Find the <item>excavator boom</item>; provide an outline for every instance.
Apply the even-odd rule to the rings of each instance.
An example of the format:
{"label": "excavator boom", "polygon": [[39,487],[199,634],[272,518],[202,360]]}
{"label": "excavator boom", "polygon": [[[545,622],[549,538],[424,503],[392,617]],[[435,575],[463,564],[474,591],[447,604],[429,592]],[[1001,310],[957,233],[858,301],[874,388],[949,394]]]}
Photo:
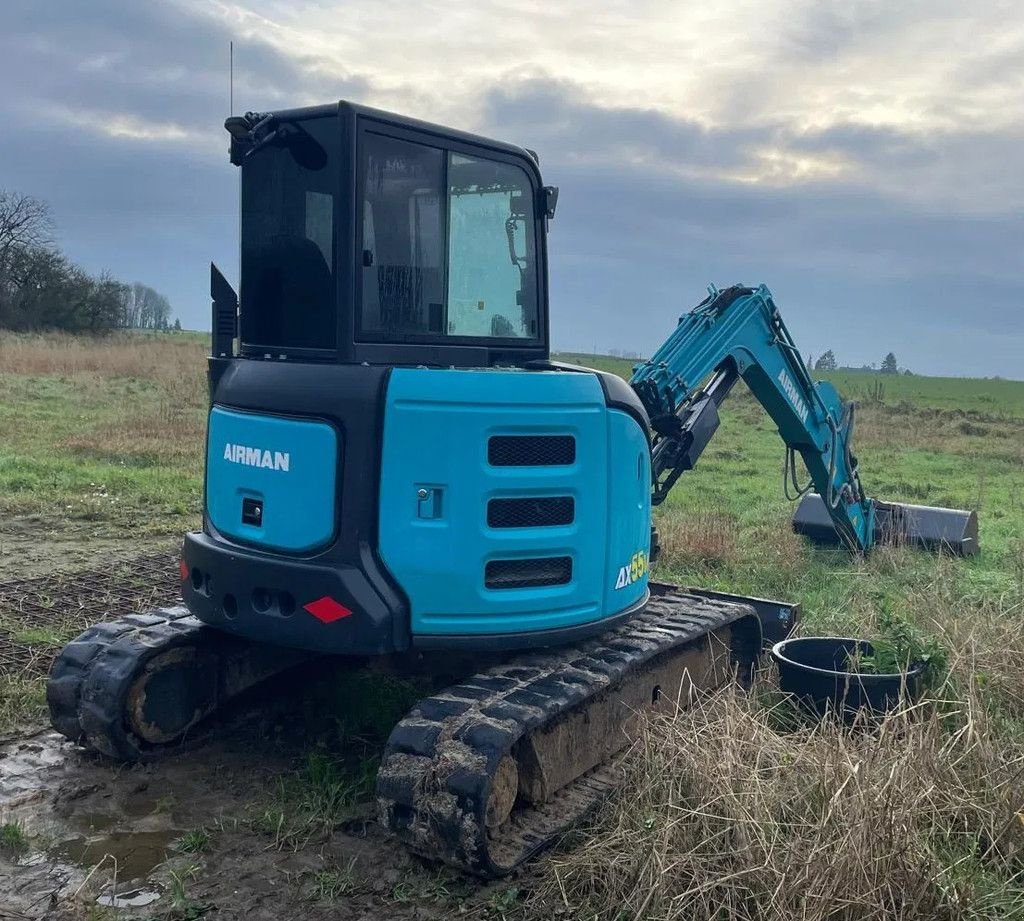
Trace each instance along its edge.
{"label": "excavator boom", "polygon": [[[719,425],[718,407],[741,377],[774,421],[786,446],[784,480],[788,497],[802,500],[794,519],[794,529],[821,543],[841,543],[861,553],[881,542],[912,542],[970,555],[978,551],[977,520],[975,512],[878,502],[868,497],[861,486],[857,460],[852,448],[856,405],[842,400],[832,383],[812,379],[768,289],[764,284],[755,289],[738,285],[722,290],[711,288],[707,298],[681,318],[677,327],[650,359],[637,367],[630,382],[646,407],[654,433],[652,464],[655,504],[662,502],[680,475],[693,467]],[[805,485],[799,485],[795,458],[799,453],[811,478]]]}

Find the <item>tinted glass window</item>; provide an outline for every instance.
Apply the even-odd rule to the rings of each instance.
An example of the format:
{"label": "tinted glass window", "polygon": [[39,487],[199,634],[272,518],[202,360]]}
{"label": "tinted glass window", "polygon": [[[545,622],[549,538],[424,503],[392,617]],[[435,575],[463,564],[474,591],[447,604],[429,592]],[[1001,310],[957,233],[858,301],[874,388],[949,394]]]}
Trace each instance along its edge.
{"label": "tinted glass window", "polygon": [[335,348],[337,324],[335,282],[334,197],[338,168],[336,154],[337,119],[323,118],[281,125],[278,140],[258,150],[242,166],[241,338],[247,344],[280,348]]}
{"label": "tinted glass window", "polygon": [[366,135],[364,178],[361,330],[365,333],[378,333],[398,338],[442,333],[444,328],[444,260],[445,220],[442,197],[444,168],[443,151],[376,135]]}
{"label": "tinted glass window", "polygon": [[535,224],[532,185],[525,171],[511,164],[446,152],[436,148],[367,133],[364,137],[364,196],[362,206],[362,300],[359,325],[362,334],[392,341],[455,336],[509,339],[538,337]]}

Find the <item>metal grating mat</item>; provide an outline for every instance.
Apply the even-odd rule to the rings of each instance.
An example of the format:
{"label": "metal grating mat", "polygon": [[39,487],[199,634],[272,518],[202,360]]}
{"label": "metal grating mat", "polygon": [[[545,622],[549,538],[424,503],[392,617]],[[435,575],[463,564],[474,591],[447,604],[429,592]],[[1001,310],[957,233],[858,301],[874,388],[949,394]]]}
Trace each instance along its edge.
{"label": "metal grating mat", "polygon": [[48,672],[51,661],[64,643],[92,624],[149,608],[176,602],[180,597],[178,557],[174,552],[163,551],[126,560],[119,560],[104,567],[74,572],[59,571],[43,576],[0,583],[0,675],[42,675]]}

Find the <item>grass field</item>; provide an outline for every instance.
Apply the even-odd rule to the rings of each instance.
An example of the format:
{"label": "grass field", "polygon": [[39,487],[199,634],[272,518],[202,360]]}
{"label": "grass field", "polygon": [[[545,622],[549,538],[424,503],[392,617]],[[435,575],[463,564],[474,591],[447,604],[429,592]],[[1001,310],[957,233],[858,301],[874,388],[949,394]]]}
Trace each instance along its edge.
{"label": "grass field", "polygon": [[[722,428],[694,471],[686,475],[656,516],[665,552],[656,575],[661,579],[801,602],[804,632],[870,635],[904,624],[941,646],[950,664],[930,703],[871,732],[785,721],[767,673],[753,694],[726,694],[673,720],[653,720],[629,760],[630,796],[610,805],[593,826],[543,864],[501,910],[501,917],[627,919],[1024,918],[1024,590],[1024,382],[843,374],[829,375],[844,394],[860,400],[857,446],[865,488],[878,498],[978,509],[983,553],[971,561],[888,547],[860,561],[840,552],[812,548],[792,534],[782,487],[782,445],[771,422],[742,385],[722,410]],[[60,337],[0,338],[0,580],[168,545],[199,520],[205,411],[204,344],[199,337],[163,335],[91,342]],[[6,676],[5,728],[38,712],[39,679]],[[627,375],[631,362],[588,356],[559,356]]]}
{"label": "grass field", "polygon": [[205,345],[199,335],[120,336],[93,342],[62,336],[38,338],[4,336],[0,341],[0,497],[0,575],[27,574],[85,556],[108,541],[124,543],[126,533],[139,542],[176,537],[198,520],[202,478],[202,448],[206,419],[204,364]]}

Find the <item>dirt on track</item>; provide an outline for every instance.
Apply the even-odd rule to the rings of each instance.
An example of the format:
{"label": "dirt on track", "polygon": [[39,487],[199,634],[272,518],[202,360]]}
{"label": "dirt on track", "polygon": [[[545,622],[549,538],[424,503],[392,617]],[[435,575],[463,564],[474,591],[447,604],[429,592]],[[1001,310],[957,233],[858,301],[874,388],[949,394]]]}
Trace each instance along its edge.
{"label": "dirt on track", "polygon": [[[119,765],[92,755],[47,729],[38,726],[0,744],[0,825],[17,827],[23,846],[0,848],[0,919],[70,919],[155,918],[190,921],[198,917],[268,921],[285,918],[380,919],[500,918],[517,882],[485,885],[411,856],[374,822],[372,796],[359,796],[332,827],[311,826],[301,835],[283,833],[311,752],[326,752],[325,740],[310,734],[296,714],[308,705],[308,688],[293,673],[236,713],[218,742],[152,765]],[[0,667],[42,679],[57,648],[50,643],[19,643],[16,630],[75,632],[93,622],[175,600],[177,592],[177,557],[166,552],[79,574],[59,573],[0,585]],[[380,749],[361,745],[352,761],[372,762]],[[187,841],[201,831],[204,846],[190,850]],[[345,762],[347,755],[334,744],[330,757]]]}

